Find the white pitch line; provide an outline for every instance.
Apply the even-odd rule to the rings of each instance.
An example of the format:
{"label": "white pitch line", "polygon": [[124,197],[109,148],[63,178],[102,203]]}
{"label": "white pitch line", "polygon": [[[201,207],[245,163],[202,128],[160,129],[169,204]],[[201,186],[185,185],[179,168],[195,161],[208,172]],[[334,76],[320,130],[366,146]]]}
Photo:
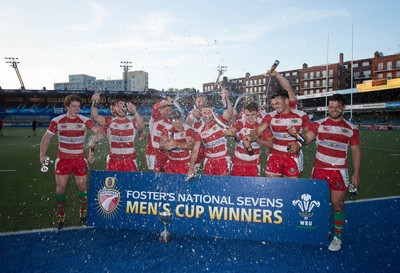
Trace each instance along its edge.
{"label": "white pitch line", "polygon": [[400,152],[400,150],[396,149],[381,148],[377,147],[365,146],[361,146],[362,149],[366,148],[367,149],[379,150],[386,151],[396,152]]}
{"label": "white pitch line", "polygon": [[0,237],[3,236],[18,235],[35,233],[52,232],[60,232],[72,230],[88,229],[95,228],[94,226],[84,226],[86,227],[78,226],[74,226],[72,227],[68,227],[61,229],[63,230],[59,230],[56,228],[50,228],[40,229],[28,230],[12,232],[6,232],[0,233]]}
{"label": "white pitch line", "polygon": [[18,170],[14,169],[12,170],[0,170],[0,172],[14,172]]}
{"label": "white pitch line", "polygon": [[366,202],[379,201],[383,200],[396,199],[400,198],[400,196],[391,196],[387,197],[381,197],[368,199],[352,200],[348,200],[344,202],[346,203],[355,203]]}

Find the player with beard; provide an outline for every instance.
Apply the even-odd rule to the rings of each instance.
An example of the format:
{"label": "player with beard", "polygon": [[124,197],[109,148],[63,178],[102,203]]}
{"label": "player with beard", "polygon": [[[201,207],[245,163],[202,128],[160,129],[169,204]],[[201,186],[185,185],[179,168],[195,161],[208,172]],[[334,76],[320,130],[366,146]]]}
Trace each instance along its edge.
{"label": "player with beard", "polygon": [[192,177],[194,174],[194,169],[195,165],[201,145],[204,145],[204,152],[205,156],[204,167],[204,174],[209,175],[228,175],[230,170],[230,157],[228,152],[226,134],[227,134],[225,128],[232,118],[233,108],[231,103],[228,98],[229,92],[225,88],[221,92],[221,99],[227,102],[227,107],[221,116],[216,117],[214,111],[213,106],[208,102],[204,104],[201,110],[202,118],[204,122],[195,135],[195,144],[191,154],[188,177]]}
{"label": "player with beard", "polygon": [[[112,117],[108,116],[102,116],[98,114],[98,109],[94,102],[100,101],[100,94],[94,94],[92,97],[91,117],[105,129],[110,147],[109,153],[107,156],[106,170],[113,171],[138,171],[138,167],[136,157],[136,153],[134,144],[135,138],[144,128],[144,122],[142,117],[137,111],[136,106],[124,99],[115,99],[111,101],[110,106]],[[128,115],[133,113],[133,117]],[[93,155],[91,151],[91,158]]]}
{"label": "player with beard", "polygon": [[[314,167],[312,173],[312,178],[316,179],[327,180],[330,188],[330,199],[334,213],[334,236],[328,248],[331,251],[340,251],[342,243],[342,232],[345,219],[344,204],[346,189],[350,184],[348,170],[347,153],[349,145],[352,153],[352,160],[354,171],[351,180],[351,184],[357,188],[360,183],[361,155],[359,132],[356,126],[344,119],[343,112],[345,108],[345,100],[343,96],[338,93],[328,98],[328,117],[317,121],[311,124],[308,131],[304,135],[306,145],[316,139],[317,149],[314,160]],[[293,142],[291,145],[293,151],[300,149],[299,142]],[[287,130],[294,136],[297,132],[292,127]]]}
{"label": "player with beard", "polygon": [[159,172],[163,172],[167,162],[168,158],[165,152],[161,149],[160,144],[160,140],[162,132],[165,128],[169,129],[171,127],[171,123],[169,119],[172,113],[173,103],[173,98],[167,96],[166,98],[155,104],[152,109],[151,116],[149,123],[149,128],[148,145],[145,152],[147,166],[149,171]]}
{"label": "player with beard", "polygon": [[194,131],[192,127],[188,125],[183,122],[182,114],[178,111],[174,110],[170,118],[171,124],[171,128],[166,128],[162,131],[162,135],[160,141],[160,147],[167,153],[168,159],[167,163],[165,167],[165,173],[187,174],[189,165],[189,161],[192,150],[194,146]]}
{"label": "player with beard", "polygon": [[250,135],[245,136],[242,140],[252,142],[256,141],[263,132],[269,128],[273,136],[273,144],[272,149],[267,161],[265,175],[268,177],[283,177],[298,178],[302,169],[302,161],[301,154],[288,151],[288,145],[296,139],[287,132],[287,127],[294,127],[297,131],[306,130],[310,124],[310,120],[307,114],[304,112],[290,107],[290,102],[288,93],[283,90],[272,95],[271,100],[274,111],[267,114],[260,125],[255,129],[251,131]]}
{"label": "player with beard", "polygon": [[[203,120],[201,115],[201,111],[203,107],[204,104],[207,103],[207,98],[204,94],[200,94],[196,96],[195,103],[193,109],[189,112],[187,116],[186,123],[187,125],[192,126],[195,132],[198,132],[199,128],[203,126]],[[197,159],[195,165],[195,172],[198,172],[203,161],[205,157],[204,154],[204,147],[202,144],[199,149],[199,151]]]}
{"label": "player with beard", "polygon": [[80,209],[80,220],[82,225],[86,225],[87,201],[87,192],[88,188],[87,183],[88,164],[85,158],[85,140],[87,129],[95,132],[94,144],[89,148],[94,149],[97,142],[101,140],[102,134],[102,129],[96,126],[91,119],[79,114],[82,99],[76,95],[67,95],[64,100],[64,105],[67,109],[67,113],[59,116],[51,120],[50,125],[43,137],[40,146],[40,162],[42,166],[49,157],[46,154],[48,148],[52,137],[57,134],[59,142],[57,159],[55,161],[56,198],[57,210],[57,228],[61,230],[64,226],[65,214],[64,212],[66,200],[66,191],[68,179],[71,173],[74,177],[79,191]]}

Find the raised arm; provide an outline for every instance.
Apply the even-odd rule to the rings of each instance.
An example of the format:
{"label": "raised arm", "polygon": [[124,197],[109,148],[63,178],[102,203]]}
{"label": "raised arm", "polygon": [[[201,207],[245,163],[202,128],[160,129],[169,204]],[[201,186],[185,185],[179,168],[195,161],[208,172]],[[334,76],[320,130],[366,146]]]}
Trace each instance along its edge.
{"label": "raised arm", "polygon": [[293,89],[288,80],[277,71],[275,70],[272,71],[272,73],[269,69],[267,72],[267,75],[269,75],[272,77],[276,78],[284,90],[286,90],[289,96],[289,100],[292,101],[297,101],[294,90]]}
{"label": "raised arm", "polygon": [[193,126],[195,122],[200,120],[201,118],[201,112],[197,109],[195,108],[191,111],[190,111],[186,119],[186,124],[190,126]]}
{"label": "raised arm", "polygon": [[98,107],[97,107],[95,102],[99,102],[100,100],[100,93],[98,93],[93,95],[92,96],[91,100],[92,98],[91,114],[91,118],[99,124],[101,125],[105,125],[105,117],[102,116],[98,114]]}
{"label": "raised arm", "polygon": [[128,111],[133,114],[136,120],[136,128],[141,131],[142,130],[143,130],[145,126],[143,117],[141,116],[137,110],[137,108],[133,103],[129,102],[128,103]]}
{"label": "raised arm", "polygon": [[223,113],[222,116],[225,120],[230,121],[232,121],[231,120],[233,116],[233,108],[232,104],[229,99],[229,93],[227,89],[223,89],[221,92],[221,96],[222,100],[226,101],[226,105],[227,107]]}

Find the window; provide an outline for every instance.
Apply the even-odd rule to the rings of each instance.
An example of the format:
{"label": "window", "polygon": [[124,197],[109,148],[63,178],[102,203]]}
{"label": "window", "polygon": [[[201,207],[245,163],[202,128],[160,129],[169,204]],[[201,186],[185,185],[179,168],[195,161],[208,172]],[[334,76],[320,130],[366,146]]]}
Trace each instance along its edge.
{"label": "window", "polygon": [[400,72],[398,70],[396,73],[396,78],[400,78]]}
{"label": "window", "polygon": [[384,74],[380,73],[377,75],[378,79],[383,79],[383,75]]}
{"label": "window", "polygon": [[308,82],[304,82],[304,88],[308,88]]}
{"label": "window", "polygon": [[314,79],[314,72],[310,72],[310,79]]}
{"label": "window", "polygon": [[[297,72],[293,72],[292,74],[293,76],[297,76],[299,74]],[[400,64],[399,65],[400,67]]]}
{"label": "window", "polygon": [[329,69],[329,76],[333,76],[333,69]]}
{"label": "window", "polygon": [[357,68],[358,67],[358,63],[353,63],[353,68]]}
{"label": "window", "polygon": [[304,91],[304,95],[307,95],[308,93],[308,91]]}
{"label": "window", "polygon": [[364,77],[371,77],[371,70],[367,70],[365,71],[364,72]]}
{"label": "window", "polygon": [[378,63],[378,71],[382,71],[383,69],[383,63]]}
{"label": "window", "polygon": [[363,67],[368,66],[371,64],[368,62],[363,62],[362,65]]}
{"label": "window", "polygon": [[400,68],[400,60],[397,60],[396,63],[396,68]]}
{"label": "window", "polygon": [[329,86],[332,86],[333,84],[333,79],[329,79]]}
{"label": "window", "polygon": [[314,86],[314,82],[312,80],[310,83],[310,88],[313,88]]}
{"label": "window", "polygon": [[386,79],[392,79],[392,73],[387,73],[386,75]]}
{"label": "window", "polygon": [[393,69],[392,68],[392,62],[387,62],[387,70]]}
{"label": "window", "polygon": [[353,75],[353,77],[357,79],[358,77],[359,79],[360,73],[361,72],[354,72]]}
{"label": "window", "polygon": [[321,73],[319,72],[321,71],[317,71],[315,74],[316,78],[319,78]]}
{"label": "window", "polygon": [[308,79],[308,73],[304,73],[303,77],[304,79]]}

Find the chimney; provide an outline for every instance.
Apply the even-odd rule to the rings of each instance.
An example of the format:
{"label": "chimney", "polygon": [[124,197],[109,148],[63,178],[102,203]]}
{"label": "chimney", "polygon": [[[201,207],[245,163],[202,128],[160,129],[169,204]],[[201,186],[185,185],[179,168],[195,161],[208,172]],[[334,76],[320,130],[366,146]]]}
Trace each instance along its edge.
{"label": "chimney", "polygon": [[303,69],[308,68],[308,65],[305,63],[304,62],[302,67]]}
{"label": "chimney", "polygon": [[340,53],[339,56],[339,64],[342,65],[343,65],[344,54],[342,53]]}

